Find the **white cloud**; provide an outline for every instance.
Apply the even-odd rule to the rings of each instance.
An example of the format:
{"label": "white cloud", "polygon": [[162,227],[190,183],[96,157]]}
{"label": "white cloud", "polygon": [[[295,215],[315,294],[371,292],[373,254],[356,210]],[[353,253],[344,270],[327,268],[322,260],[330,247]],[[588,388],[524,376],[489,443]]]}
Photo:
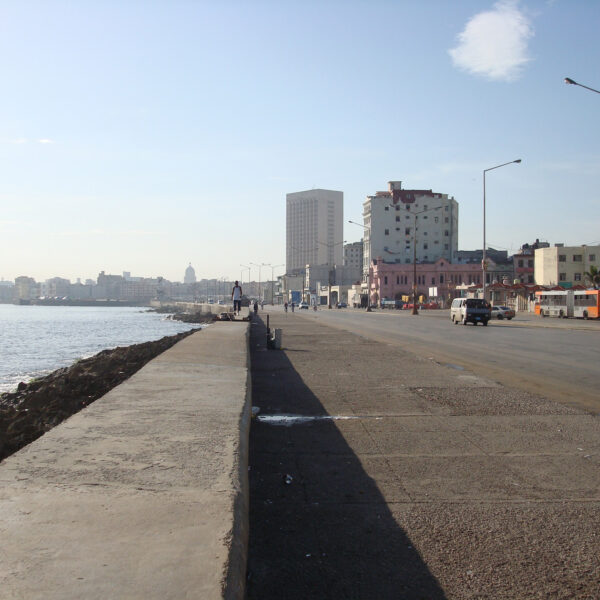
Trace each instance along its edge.
{"label": "white cloud", "polygon": [[493,80],[512,81],[518,77],[526,63],[531,60],[528,54],[527,42],[535,33],[527,16],[519,9],[515,0],[505,0],[495,4],[492,10],[479,13],[472,17],[458,36],[458,45],[448,51],[456,67],[472,74],[483,76]]}
{"label": "white cloud", "polygon": [[44,139],[40,139],[39,138],[38,143],[43,144],[50,144],[54,143],[53,140],[52,140],[45,138]]}

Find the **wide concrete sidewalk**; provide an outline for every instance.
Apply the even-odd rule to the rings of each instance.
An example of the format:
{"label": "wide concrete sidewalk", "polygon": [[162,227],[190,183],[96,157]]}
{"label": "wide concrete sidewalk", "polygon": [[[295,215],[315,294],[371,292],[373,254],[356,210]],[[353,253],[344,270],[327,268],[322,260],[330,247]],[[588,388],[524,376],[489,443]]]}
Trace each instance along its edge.
{"label": "wide concrete sidewalk", "polygon": [[[324,326],[300,313],[271,312],[271,326],[283,329],[283,351],[266,351],[264,324],[251,325],[252,404],[261,408],[259,418],[253,420],[250,437],[250,531],[248,597],[252,599],[355,598],[359,599],[450,598],[599,598],[600,576],[600,423],[596,417],[412,355],[400,348]],[[291,414],[309,419],[284,419]]]}
{"label": "wide concrete sidewalk", "polygon": [[225,322],[215,324],[182,340],[109,393],[0,464],[0,598],[4,599],[122,599],[243,598],[245,590],[248,500],[247,463],[250,416],[250,381],[248,365],[248,324]]}

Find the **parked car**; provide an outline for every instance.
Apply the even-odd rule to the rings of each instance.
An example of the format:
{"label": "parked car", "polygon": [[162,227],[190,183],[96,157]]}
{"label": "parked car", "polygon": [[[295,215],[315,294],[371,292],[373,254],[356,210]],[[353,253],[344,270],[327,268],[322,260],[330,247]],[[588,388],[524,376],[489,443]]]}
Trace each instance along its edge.
{"label": "parked car", "polygon": [[510,321],[515,315],[515,311],[507,306],[493,306],[491,309],[491,314],[492,318],[497,318],[499,321],[505,318]]}
{"label": "parked car", "polygon": [[308,303],[304,302],[301,302],[298,306],[299,309],[307,309],[307,311],[309,307]]}
{"label": "parked car", "polygon": [[347,308],[347,303],[345,302],[338,302],[336,306],[337,306],[338,309],[345,308]]}
{"label": "parked car", "polygon": [[466,326],[471,321],[475,326],[479,321],[486,327],[491,316],[491,311],[489,303],[485,299],[471,298],[455,298],[452,303],[450,311],[450,315],[451,321],[455,324],[461,323]]}

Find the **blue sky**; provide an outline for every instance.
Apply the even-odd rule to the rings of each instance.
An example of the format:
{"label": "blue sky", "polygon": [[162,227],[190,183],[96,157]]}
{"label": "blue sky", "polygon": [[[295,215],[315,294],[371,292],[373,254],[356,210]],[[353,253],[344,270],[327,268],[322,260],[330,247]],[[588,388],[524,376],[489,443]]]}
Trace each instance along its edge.
{"label": "blue sky", "polygon": [[[564,76],[600,90],[600,2],[590,0],[472,1],[261,1],[251,2],[131,1],[0,2],[0,56],[3,87],[0,103],[0,277],[33,276],[39,281],[53,276],[93,278],[101,271],[181,280],[190,261],[199,277],[239,278],[242,263],[285,263],[285,193],[317,187],[344,191],[345,220],[361,220],[364,197],[387,188],[387,180],[402,180],[405,188],[427,188],[454,196],[459,203],[459,249],[475,249],[482,245],[482,170],[520,157],[524,162],[495,170],[487,176],[487,244],[512,251],[535,239],[572,245],[600,243],[600,95],[563,82]],[[345,240],[360,240],[362,229],[346,223]]]}

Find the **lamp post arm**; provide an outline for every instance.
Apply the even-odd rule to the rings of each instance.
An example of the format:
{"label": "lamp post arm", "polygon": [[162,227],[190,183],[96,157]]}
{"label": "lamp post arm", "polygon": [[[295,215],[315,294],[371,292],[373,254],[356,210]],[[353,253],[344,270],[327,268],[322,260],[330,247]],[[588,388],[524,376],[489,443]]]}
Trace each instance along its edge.
{"label": "lamp post arm", "polygon": [[564,80],[566,84],[575,85],[581,87],[600,94],[600,91],[595,89],[579,83],[570,78],[566,77]]}

